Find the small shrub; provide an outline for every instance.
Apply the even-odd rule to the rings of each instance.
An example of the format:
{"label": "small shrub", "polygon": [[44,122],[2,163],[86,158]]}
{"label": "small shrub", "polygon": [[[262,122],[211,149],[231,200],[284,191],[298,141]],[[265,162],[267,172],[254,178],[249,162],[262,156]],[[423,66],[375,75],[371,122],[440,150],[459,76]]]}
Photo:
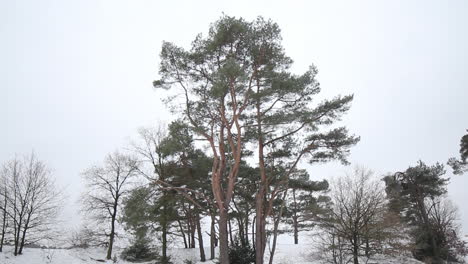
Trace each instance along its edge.
{"label": "small shrub", "polygon": [[172,257],[168,256],[165,258],[161,256],[160,257],[159,255],[157,264],[174,264],[171,262],[171,258]]}
{"label": "small shrub", "polygon": [[229,251],[229,255],[230,263],[233,264],[248,264],[255,263],[255,250],[251,247],[248,245],[243,246],[240,242],[239,240],[236,240],[233,245],[230,246]]}
{"label": "small shrub", "polygon": [[[157,252],[156,252],[149,246],[147,241],[143,240],[137,240],[134,244],[127,248],[122,251],[121,256],[124,260],[132,262],[143,261],[148,261],[155,260],[160,258]],[[169,263],[167,262],[161,262],[164,263]]]}

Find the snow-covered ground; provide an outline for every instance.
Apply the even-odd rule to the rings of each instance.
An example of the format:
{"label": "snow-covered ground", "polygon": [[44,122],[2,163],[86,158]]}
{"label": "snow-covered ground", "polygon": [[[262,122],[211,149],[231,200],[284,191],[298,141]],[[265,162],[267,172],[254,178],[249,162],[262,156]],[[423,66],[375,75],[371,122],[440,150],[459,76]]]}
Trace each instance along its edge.
{"label": "snow-covered ground", "polygon": [[[7,246],[4,252],[0,254],[0,264],[82,264],[101,263],[106,253],[105,249],[100,248],[80,249],[52,249],[26,248],[23,255],[15,257],[12,253],[12,247]],[[311,245],[304,244],[300,245],[280,244],[275,257],[274,264],[319,264],[320,262],[313,259]],[[184,264],[184,260],[191,260],[195,263],[203,263],[198,261],[198,249],[171,249],[170,254],[174,264]],[[378,258],[367,263],[390,264],[418,264],[422,263],[412,259],[401,257],[391,258],[388,257],[384,258]],[[112,264],[111,263],[127,264],[131,263],[118,258],[116,262],[110,260],[104,263]],[[115,253],[116,257],[120,255],[121,250],[117,249]],[[207,261],[206,264],[213,264],[213,261]],[[207,247],[206,252],[209,256],[209,250]]]}

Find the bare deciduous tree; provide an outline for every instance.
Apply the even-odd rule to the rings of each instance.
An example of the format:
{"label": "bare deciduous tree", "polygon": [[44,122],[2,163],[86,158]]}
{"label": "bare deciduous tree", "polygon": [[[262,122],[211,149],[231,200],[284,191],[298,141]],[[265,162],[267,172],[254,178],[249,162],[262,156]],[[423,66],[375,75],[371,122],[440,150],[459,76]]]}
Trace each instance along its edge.
{"label": "bare deciduous tree", "polygon": [[456,262],[461,261],[464,257],[468,255],[468,249],[467,244],[459,235],[460,231],[460,227],[458,223],[458,210],[448,198],[437,198],[426,201],[428,209],[429,207],[429,217],[433,227],[434,231],[437,235],[440,249],[445,256],[445,260]]}
{"label": "bare deciduous tree", "polygon": [[138,162],[131,157],[117,152],[115,152],[106,156],[103,167],[96,166],[92,167],[84,172],[83,175],[86,181],[87,191],[83,198],[83,211],[94,220],[98,223],[108,225],[110,230],[104,230],[105,235],[108,237],[108,242],[107,259],[111,259],[113,246],[116,232],[115,231],[116,220],[119,207],[123,196],[126,195],[132,182],[132,178],[136,176],[138,171]]}
{"label": "bare deciduous tree", "polygon": [[332,254],[333,263],[347,263],[347,259],[351,257],[353,264],[358,264],[360,255],[369,258],[380,246],[380,239],[384,234],[383,223],[386,210],[386,201],[384,189],[381,183],[377,180],[372,178],[373,173],[366,169],[360,168],[356,168],[353,174],[338,179],[333,185],[331,195],[332,203],[328,218],[325,218],[323,222],[325,242],[329,244],[328,250],[331,250]]}
{"label": "bare deciduous tree", "polygon": [[8,196],[7,181],[7,172],[6,166],[4,166],[0,174],[0,209],[1,219],[0,248],[0,252],[4,251],[3,250],[4,241],[5,241],[6,230],[8,226],[7,207],[8,203],[8,199],[7,194]]}
{"label": "bare deciduous tree", "polygon": [[[34,243],[47,238],[51,235],[51,231],[56,224],[56,219],[60,208],[61,194],[56,187],[50,171],[44,162],[37,159],[36,155],[33,153],[21,160],[16,158],[6,163],[3,168],[3,204],[4,222],[9,218],[13,229],[14,255],[22,254],[25,243]],[[3,239],[6,226],[5,223],[3,231]]]}

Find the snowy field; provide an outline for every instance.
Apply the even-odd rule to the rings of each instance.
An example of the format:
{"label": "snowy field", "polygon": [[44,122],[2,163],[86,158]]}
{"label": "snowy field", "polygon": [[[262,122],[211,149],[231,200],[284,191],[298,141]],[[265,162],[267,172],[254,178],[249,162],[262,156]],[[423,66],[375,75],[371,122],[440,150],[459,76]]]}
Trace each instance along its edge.
{"label": "snowy field", "polygon": [[[0,264],[72,264],[93,263],[105,263],[109,264],[114,263],[127,264],[131,263],[118,258],[116,262],[111,260],[103,262],[103,258],[105,255],[105,249],[96,248],[88,249],[52,249],[26,248],[23,255],[15,257],[12,254],[12,247],[7,246],[5,252],[0,253]],[[274,264],[321,264],[321,262],[313,259],[311,252],[310,245],[294,245],[280,244],[275,257]],[[187,260],[191,260],[195,263],[201,263],[212,264],[212,261],[198,262],[198,249],[171,249],[170,254],[174,264],[183,264]],[[367,264],[421,264],[422,262],[403,257],[391,258],[380,258],[368,261]],[[116,249],[116,256],[120,255],[121,250]],[[206,248],[206,253],[209,254],[209,248]],[[147,263],[155,263],[153,262],[144,262]]]}

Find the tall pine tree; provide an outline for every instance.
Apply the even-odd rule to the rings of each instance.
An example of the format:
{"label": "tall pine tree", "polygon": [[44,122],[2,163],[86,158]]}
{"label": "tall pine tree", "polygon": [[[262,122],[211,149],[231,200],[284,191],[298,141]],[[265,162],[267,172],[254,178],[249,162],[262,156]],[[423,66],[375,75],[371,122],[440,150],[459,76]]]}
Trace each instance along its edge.
{"label": "tall pine tree", "polygon": [[431,258],[434,263],[441,263],[446,256],[443,256],[439,238],[435,230],[430,217],[433,207],[431,201],[441,196],[447,192],[446,187],[449,179],[441,177],[445,174],[444,166],[438,163],[432,166],[427,165],[420,160],[416,166],[410,167],[403,172],[399,172],[394,175],[385,177],[386,189],[387,194],[390,200],[390,209],[402,215],[409,224],[414,227],[413,232],[413,236],[416,247],[414,254],[416,258],[421,259]]}

